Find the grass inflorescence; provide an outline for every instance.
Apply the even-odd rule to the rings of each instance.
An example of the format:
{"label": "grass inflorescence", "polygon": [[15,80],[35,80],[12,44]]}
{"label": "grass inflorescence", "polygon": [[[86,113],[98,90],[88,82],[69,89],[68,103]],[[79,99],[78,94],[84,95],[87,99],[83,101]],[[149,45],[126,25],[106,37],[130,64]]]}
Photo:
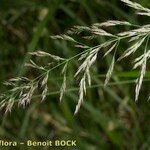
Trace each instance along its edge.
{"label": "grass inflorescence", "polygon": [[[63,81],[60,90],[60,101],[62,101],[63,96],[66,91],[67,87],[67,79],[68,65],[71,64],[72,60],[77,60],[79,63],[78,69],[74,75],[74,80],[79,80],[78,87],[78,102],[74,113],[77,114],[83,102],[87,91],[87,87],[91,86],[91,82],[92,78],[90,73],[93,65],[96,62],[99,52],[104,49],[108,49],[104,53],[103,58],[110,54],[113,56],[110,65],[106,74],[106,78],[104,82],[104,86],[107,86],[112,75],[114,70],[115,64],[125,58],[136,53],[140,49],[141,53],[139,57],[134,58],[133,63],[133,69],[140,68],[140,72],[139,76],[136,81],[135,94],[135,101],[137,101],[139,97],[140,92],[146,71],[147,62],[150,56],[149,44],[150,28],[150,24],[140,26],[126,21],[110,20],[105,22],[99,23],[95,23],[90,26],[75,26],[69,30],[64,34],[53,36],[51,36],[52,39],[63,40],[72,42],[76,47],[82,49],[81,52],[69,58],[62,58],[58,56],[39,50],[33,52],[29,52],[29,55],[36,57],[41,57],[45,59],[50,59],[52,60],[49,64],[42,66],[35,62],[32,58],[27,62],[25,64],[26,67],[31,67],[40,71],[42,73],[33,79],[29,79],[28,77],[21,77],[13,78],[3,83],[8,86],[9,90],[1,95],[0,109],[5,108],[5,112],[11,111],[14,104],[16,102],[24,107],[29,104],[31,100],[38,90],[39,88],[42,89],[41,96],[41,101],[44,101],[49,91],[48,86],[48,79],[51,72],[55,69],[62,67],[62,69],[60,73],[63,77]],[[137,10],[137,14],[140,15],[150,16],[150,9],[144,7],[137,3],[126,0],[120,0],[129,6]],[[93,46],[85,44],[74,38],[74,35],[81,37],[86,40],[90,41],[96,39],[100,37],[106,37],[107,39],[106,41],[99,44]],[[118,33],[112,33],[105,29],[115,27],[117,26],[128,26],[133,29],[127,31],[123,31]],[[130,43],[128,48],[124,48],[124,52],[117,59],[116,55],[119,47],[119,44],[126,40]],[[86,33],[86,36],[83,36],[82,32]],[[145,48],[141,50],[143,44]],[[53,63],[53,65],[50,64]]]}

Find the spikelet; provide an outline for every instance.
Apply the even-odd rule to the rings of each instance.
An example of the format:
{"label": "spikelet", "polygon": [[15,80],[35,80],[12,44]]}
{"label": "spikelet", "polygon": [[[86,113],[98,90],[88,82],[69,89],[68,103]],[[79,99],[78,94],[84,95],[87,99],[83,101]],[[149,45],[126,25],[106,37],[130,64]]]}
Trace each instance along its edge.
{"label": "spikelet", "polygon": [[46,52],[42,51],[34,51],[36,52],[31,52],[28,54],[33,55],[40,57],[44,57],[48,56],[52,58],[57,61],[64,60],[64,59],[58,56],[50,54]]}
{"label": "spikelet", "polygon": [[128,22],[124,21],[111,20],[101,23],[96,23],[92,26],[101,27],[107,27],[121,25],[130,25],[128,26],[132,25]]}
{"label": "spikelet", "polygon": [[148,12],[150,13],[150,9],[146,8],[139,4],[135,2],[133,2],[129,0],[120,0],[123,2],[127,4],[128,6],[133,8],[137,10]]}
{"label": "spikelet", "polygon": [[68,61],[64,66],[62,70],[63,77],[63,81],[62,85],[60,89],[60,99],[59,97],[61,103],[65,90],[66,92],[66,75],[68,63]]}
{"label": "spikelet", "polygon": [[56,39],[65,40],[73,42],[76,42],[73,38],[68,35],[63,34],[61,35],[51,36],[52,39]]}
{"label": "spikelet", "polygon": [[105,87],[107,85],[110,79],[113,72],[114,67],[115,63],[115,58],[113,57],[111,64],[106,75],[106,77],[104,85]]}
{"label": "spikelet", "polygon": [[83,102],[84,98],[84,94],[86,94],[86,86],[85,75],[84,75],[81,80],[80,82],[79,91],[79,96],[78,105],[77,103],[76,108],[74,114],[76,115],[79,111],[80,108]]}
{"label": "spikelet", "polygon": [[143,79],[145,75],[146,71],[146,67],[147,59],[148,58],[144,57],[143,63],[142,63],[140,76],[136,81],[135,95],[135,101],[139,100],[138,99],[140,90],[142,85]]}

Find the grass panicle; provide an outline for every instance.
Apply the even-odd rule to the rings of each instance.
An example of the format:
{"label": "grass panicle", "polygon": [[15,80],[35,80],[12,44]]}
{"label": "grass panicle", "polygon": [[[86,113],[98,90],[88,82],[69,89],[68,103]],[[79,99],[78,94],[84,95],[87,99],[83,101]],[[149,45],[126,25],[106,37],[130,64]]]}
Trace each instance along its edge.
{"label": "grass panicle", "polygon": [[[42,89],[41,96],[41,101],[45,100],[48,90],[48,81],[50,74],[53,70],[57,68],[62,67],[61,73],[63,76],[63,80],[62,84],[60,88],[60,103],[67,88],[67,78],[68,64],[75,58],[79,63],[78,68],[74,76],[79,82],[78,86],[79,90],[79,97],[77,105],[76,104],[75,114],[79,113],[80,108],[83,103],[86,92],[87,86],[91,86],[91,71],[92,65],[96,62],[99,51],[103,49],[108,50],[104,52],[104,57],[111,53],[113,55],[111,63],[107,73],[106,74],[106,78],[104,84],[106,86],[111,78],[115,65],[115,63],[130,56],[135,53],[140,49],[141,55],[133,60],[133,69],[140,67],[140,74],[136,81],[135,94],[135,99],[137,102],[139,95],[146,72],[146,68],[147,62],[150,56],[150,50],[148,50],[148,46],[150,31],[150,25],[139,26],[126,21],[110,20],[105,22],[99,23],[95,23],[90,26],[75,26],[69,30],[64,34],[53,36],[50,38],[57,40],[64,40],[69,41],[74,43],[75,47],[83,49],[83,51],[68,59],[53,55],[47,52],[39,50],[29,53],[31,56],[48,58],[49,57],[54,61],[49,64],[54,62],[55,66],[54,67],[48,66],[40,66],[30,58],[30,61],[25,63],[25,66],[40,70],[41,74],[33,79],[29,79],[25,77],[18,77],[9,80],[3,83],[10,88],[9,90],[1,95],[0,109],[6,108],[5,109],[6,112],[10,112],[15,102],[24,107],[29,104],[33,96],[39,88]],[[90,40],[94,38],[101,37],[106,37],[106,41],[97,45],[91,46],[83,43],[75,39],[74,35],[82,37],[84,31],[89,36],[83,36],[83,39]],[[150,9],[144,7],[137,3],[133,2],[129,0],[120,0],[129,6],[137,10],[137,14],[140,15],[150,16]],[[118,47],[120,42],[125,40],[129,40],[130,46],[124,49],[124,52],[120,56],[116,62],[116,55]],[[128,26],[133,28],[130,30],[117,33],[112,33],[107,30],[106,32],[106,27],[113,27],[116,26]],[[144,44],[145,44],[145,49],[141,49]]]}

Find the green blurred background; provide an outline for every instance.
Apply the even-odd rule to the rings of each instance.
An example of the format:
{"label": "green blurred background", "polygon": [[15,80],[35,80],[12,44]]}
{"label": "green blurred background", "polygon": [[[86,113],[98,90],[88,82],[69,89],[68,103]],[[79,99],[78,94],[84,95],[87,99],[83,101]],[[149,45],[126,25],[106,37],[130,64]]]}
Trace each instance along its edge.
{"label": "green blurred background", "polygon": [[[99,57],[93,69],[93,87],[89,89],[83,105],[77,116],[73,115],[78,98],[78,92],[74,87],[73,76],[78,66],[78,62],[74,61],[69,65],[68,80],[68,88],[73,92],[66,92],[61,105],[59,102],[59,96],[58,92],[62,80],[59,69],[52,73],[49,82],[49,95],[46,101],[41,103],[39,97],[33,99],[30,105],[25,108],[15,106],[11,113],[5,115],[2,111],[0,114],[0,139],[20,141],[24,141],[28,139],[37,140],[45,140],[66,139],[77,140],[77,147],[67,148],[51,148],[54,149],[90,150],[148,150],[150,147],[150,104],[147,100],[149,89],[149,82],[144,82],[138,103],[134,103],[134,79],[138,77],[138,71],[131,71],[132,58],[117,64],[115,68],[115,73],[109,87],[103,88],[104,75],[109,67],[111,55],[105,59]],[[136,24],[143,24],[149,22],[149,17],[137,17],[134,10],[126,6],[119,0],[29,0],[0,0],[0,80],[1,84],[0,89],[1,93],[6,90],[2,82],[10,78],[22,75],[22,76],[35,77],[38,73],[35,71],[23,67],[24,62],[29,60],[27,53],[40,49],[59,56],[68,58],[80,52],[81,50],[73,47],[73,45],[64,41],[52,40],[49,35],[65,33],[65,31],[75,25],[91,25],[92,23],[101,22],[112,19],[129,21]],[[140,0],[139,3],[146,7],[150,8],[149,0]],[[123,43],[120,47],[120,51],[127,47],[127,43]],[[26,147],[21,146],[16,148],[7,148],[10,149],[30,149]],[[47,147],[39,147],[35,149],[51,149]],[[39,60],[43,63],[47,63],[49,60]],[[98,42],[104,41],[106,39],[100,39]],[[117,31],[117,27],[113,30]],[[150,77],[149,73],[146,77]],[[125,27],[124,29],[129,29]]]}

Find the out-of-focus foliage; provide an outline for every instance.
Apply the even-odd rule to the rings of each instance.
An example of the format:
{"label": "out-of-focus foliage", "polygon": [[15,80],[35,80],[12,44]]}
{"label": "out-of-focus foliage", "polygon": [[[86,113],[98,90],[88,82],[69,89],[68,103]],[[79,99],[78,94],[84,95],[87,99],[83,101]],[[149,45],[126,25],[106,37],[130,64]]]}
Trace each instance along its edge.
{"label": "out-of-focus foliage", "polygon": [[[104,89],[102,85],[104,81],[103,74],[105,74],[110,63],[111,55],[104,59],[99,58],[96,65],[93,68],[93,84],[96,85],[89,89],[87,95],[85,102],[77,116],[73,115],[75,106],[78,100],[76,88],[66,93],[60,106],[59,101],[59,92],[57,92],[63,79],[59,77],[57,70],[52,74],[49,80],[49,88],[51,92],[45,102],[40,103],[40,97],[35,97],[31,104],[24,109],[15,107],[10,114],[3,115],[3,112],[0,113],[1,120],[0,131],[0,139],[7,139],[21,141],[27,139],[41,140],[66,139],[76,139],[78,147],[71,149],[90,150],[108,149],[147,150],[150,146],[150,120],[149,122],[150,113],[149,109],[150,105],[145,98],[148,94],[149,90],[149,81],[145,82],[138,102],[134,103],[134,79],[138,77],[138,72],[130,71],[132,58],[128,58],[126,62],[122,62],[117,64],[115,69],[115,73],[110,85]],[[148,18],[144,17],[137,17],[132,9],[128,8],[118,0],[35,0],[12,0],[0,0],[0,74],[0,81],[2,82],[10,78],[21,75],[26,75],[31,78],[39,73],[23,67],[23,63],[29,60],[30,56],[26,53],[38,50],[43,50],[53,54],[68,58],[79,52],[79,48],[73,48],[73,46],[63,41],[52,40],[49,35],[53,35],[63,33],[69,28],[75,25],[89,25],[93,23],[106,21],[111,19],[131,21],[131,23],[140,24],[148,23]],[[68,88],[71,87],[73,75],[77,68],[77,64],[69,66],[68,80]],[[144,6],[150,8],[149,0],[137,1]],[[120,51],[127,46],[124,42],[120,47]],[[1,92],[6,90],[2,84],[0,87]],[[124,30],[121,28],[116,28],[113,30]],[[47,64],[47,60],[35,60],[42,61]],[[16,148],[19,150],[23,146]],[[148,72],[147,78],[150,77]],[[99,39],[100,41],[105,39]]]}

